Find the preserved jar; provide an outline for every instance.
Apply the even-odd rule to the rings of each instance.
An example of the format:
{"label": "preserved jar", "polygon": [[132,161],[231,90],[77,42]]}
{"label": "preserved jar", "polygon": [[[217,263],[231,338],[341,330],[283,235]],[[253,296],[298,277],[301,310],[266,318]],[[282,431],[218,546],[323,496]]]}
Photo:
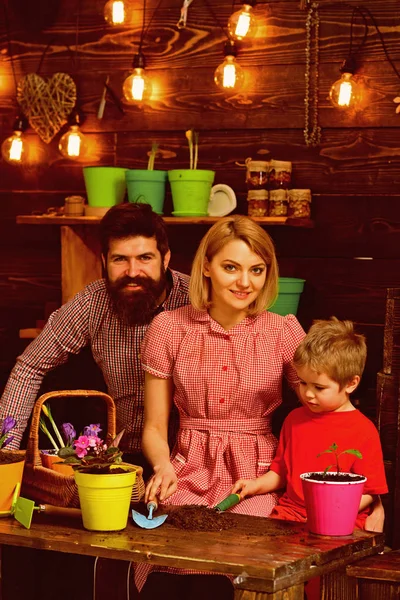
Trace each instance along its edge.
{"label": "preserved jar", "polygon": [[246,170],[246,182],[248,190],[254,190],[265,189],[267,188],[269,163],[266,161],[254,161],[248,158],[246,161],[247,172]]}
{"label": "preserved jar", "polygon": [[288,210],[288,206],[287,189],[277,189],[275,190],[270,190],[269,195],[269,216],[287,216]]}
{"label": "preserved jar", "polygon": [[290,188],[291,181],[292,163],[287,161],[270,160],[269,181],[269,187],[271,190],[282,189],[286,190]]}
{"label": "preserved jar", "polygon": [[268,215],[268,190],[249,190],[247,195],[248,207],[248,215],[255,217],[263,217]]}
{"label": "preserved jar", "polygon": [[288,191],[288,216],[295,218],[309,218],[311,213],[310,207],[311,199],[311,189],[292,189]]}
{"label": "preserved jar", "polygon": [[65,198],[64,211],[65,216],[80,216],[84,215],[84,197],[76,195],[72,195]]}

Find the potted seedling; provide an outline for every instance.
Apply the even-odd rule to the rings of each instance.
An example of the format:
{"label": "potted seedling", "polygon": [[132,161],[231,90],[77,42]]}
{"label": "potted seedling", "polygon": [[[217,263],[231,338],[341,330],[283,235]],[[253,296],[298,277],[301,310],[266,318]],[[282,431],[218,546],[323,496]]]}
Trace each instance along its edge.
{"label": "potted seedling", "polygon": [[211,190],[215,175],[215,171],[209,170],[197,169],[198,159],[198,151],[199,133],[190,128],[185,134],[188,143],[189,153],[189,169],[176,169],[168,171],[168,176],[171,187],[173,206],[174,210],[172,214],[175,216],[206,216],[208,212],[208,206]]}
{"label": "potted seedling", "polygon": [[167,171],[159,170],[154,169],[156,158],[161,155],[158,144],[153,141],[151,149],[148,153],[148,162],[147,169],[128,169],[126,172],[126,178],[128,197],[129,202],[136,203],[145,203],[150,204],[156,213],[162,215],[165,197],[165,186],[167,178]]}
{"label": "potted seedling", "polygon": [[[351,535],[353,532],[358,513],[366,477],[358,474],[341,472],[339,457],[343,454],[351,454],[362,460],[362,455],[357,449],[350,449],[339,451],[337,444],[333,443],[329,448],[321,452],[318,456],[325,454],[333,454],[336,462],[327,466],[323,472],[310,472],[301,474],[307,518],[308,527],[311,532],[324,535],[338,536]],[[334,471],[329,470],[334,467]]]}

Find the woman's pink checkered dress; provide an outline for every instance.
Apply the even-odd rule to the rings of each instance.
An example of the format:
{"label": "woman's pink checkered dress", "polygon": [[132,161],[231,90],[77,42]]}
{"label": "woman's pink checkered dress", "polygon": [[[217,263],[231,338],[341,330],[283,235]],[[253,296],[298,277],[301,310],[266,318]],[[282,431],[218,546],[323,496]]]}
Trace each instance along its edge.
{"label": "woman's pink checkered dress", "polygon": [[[293,387],[298,384],[297,375],[291,363],[295,349],[305,334],[294,315],[284,317],[267,312],[255,317],[249,317],[227,332],[204,311],[198,311],[189,305],[179,309],[158,315],[150,325],[142,346],[142,367],[154,376],[166,379],[172,377],[174,384],[174,401],[180,414],[180,426],[176,444],[172,453],[172,462],[178,477],[178,490],[164,504],[182,505],[191,504],[213,506],[228,495],[234,482],[240,478],[253,478],[266,472],[275,453],[277,442],[271,431],[270,419],[273,412],[282,402],[281,387],[283,373]],[[230,511],[259,516],[268,516],[277,502],[276,494],[267,494],[245,499]],[[151,566],[144,564],[137,566],[135,577],[138,589],[143,585]],[[173,572],[184,572],[177,569],[167,569]]]}

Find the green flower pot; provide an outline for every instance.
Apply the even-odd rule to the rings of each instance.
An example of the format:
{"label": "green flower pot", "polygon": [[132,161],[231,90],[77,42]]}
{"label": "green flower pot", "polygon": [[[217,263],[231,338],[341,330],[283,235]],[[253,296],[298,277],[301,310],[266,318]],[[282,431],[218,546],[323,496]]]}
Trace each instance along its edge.
{"label": "green flower pot", "polygon": [[93,166],[83,167],[83,172],[88,202],[89,206],[94,207],[110,207],[123,202],[126,190],[125,168],[117,167],[106,167],[108,166],[99,167]]}
{"label": "green flower pot", "polygon": [[271,312],[284,316],[288,314],[292,314],[296,315],[301,294],[303,290],[305,281],[304,279],[279,277],[279,291],[278,296],[275,302],[268,310]]}
{"label": "green flower pot", "polygon": [[132,491],[136,478],[136,471],[134,467],[118,464],[114,468],[124,468],[126,473],[96,474],[75,471],[75,480],[77,484],[84,528],[93,531],[119,531],[126,527],[128,519]]}
{"label": "green flower pot", "polygon": [[145,203],[150,204],[154,212],[161,215],[163,214],[163,210],[165,195],[165,189],[167,177],[167,172],[159,170],[148,170],[132,169],[126,171],[126,181],[128,197],[129,202],[136,203]]}
{"label": "green flower pot", "polygon": [[208,206],[211,190],[215,175],[215,171],[194,169],[190,170],[187,169],[183,170],[172,170],[168,171],[168,178],[170,183],[171,189],[174,212],[177,216],[204,216],[208,214]]}

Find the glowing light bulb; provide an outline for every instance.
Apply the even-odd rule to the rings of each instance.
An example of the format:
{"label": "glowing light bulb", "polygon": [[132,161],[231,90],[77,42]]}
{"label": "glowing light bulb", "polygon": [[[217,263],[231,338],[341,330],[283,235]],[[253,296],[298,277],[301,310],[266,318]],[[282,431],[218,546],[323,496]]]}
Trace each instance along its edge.
{"label": "glowing light bulb", "polygon": [[337,80],[332,86],[329,93],[330,99],[332,103],[335,107],[347,109],[355,105],[359,99],[359,88],[353,78],[353,74],[349,72],[343,72],[341,79]]}
{"label": "glowing light bulb", "polygon": [[59,146],[59,150],[64,157],[69,159],[76,160],[82,158],[85,154],[87,150],[87,144],[85,136],[81,132],[78,125],[72,125],[68,131],[60,139]]}
{"label": "glowing light bulb", "polygon": [[106,21],[111,25],[117,26],[126,23],[127,17],[127,12],[126,7],[123,0],[109,0],[106,4],[104,8],[104,16]]}
{"label": "glowing light bulb", "polygon": [[225,46],[224,52],[225,56],[224,62],[219,65],[215,71],[214,76],[214,81],[219,88],[225,91],[237,91],[242,85],[244,81],[244,73],[242,68],[236,61],[236,48],[234,42],[229,41]]}
{"label": "glowing light bulb", "polygon": [[6,139],[2,144],[1,150],[4,160],[10,164],[17,165],[22,163],[24,155],[25,149],[24,139],[21,131],[13,131],[13,135]]}
{"label": "glowing light bulb", "polygon": [[125,80],[123,84],[123,95],[128,103],[133,104],[140,105],[150,99],[152,90],[151,81],[145,72],[143,55],[139,54],[134,57],[133,66],[133,72]]}
{"label": "glowing light bulb", "polygon": [[248,2],[243,4],[242,8],[238,11],[232,14],[228,22],[228,30],[230,37],[239,41],[254,36],[256,29],[256,24],[254,15],[252,9],[255,3],[253,2]]}

